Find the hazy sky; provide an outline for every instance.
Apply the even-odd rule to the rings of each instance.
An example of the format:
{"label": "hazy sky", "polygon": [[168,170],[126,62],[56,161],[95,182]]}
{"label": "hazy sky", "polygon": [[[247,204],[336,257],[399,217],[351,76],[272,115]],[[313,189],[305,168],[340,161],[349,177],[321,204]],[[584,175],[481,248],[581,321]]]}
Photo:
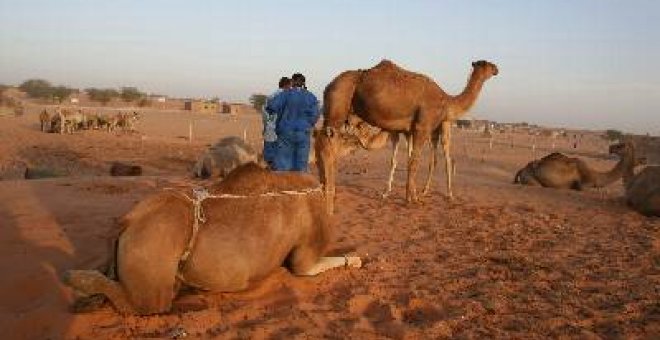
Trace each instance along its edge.
{"label": "hazy sky", "polygon": [[299,0],[259,1],[77,0],[0,0],[0,83],[15,84],[36,77],[77,88],[135,86],[147,92],[179,96],[217,96],[225,100],[244,101],[254,92],[272,92],[280,76],[300,71],[307,76],[310,89],[320,96],[326,84],[342,70],[371,67],[385,57],[406,68],[432,76],[448,93],[458,93],[464,86],[473,60],[485,59],[498,64],[501,73],[487,83],[477,104],[472,110],[473,116],[501,121],[525,121],[550,125],[595,128],[615,128],[642,133],[660,134],[660,1],[655,0],[441,1],[309,1]]}

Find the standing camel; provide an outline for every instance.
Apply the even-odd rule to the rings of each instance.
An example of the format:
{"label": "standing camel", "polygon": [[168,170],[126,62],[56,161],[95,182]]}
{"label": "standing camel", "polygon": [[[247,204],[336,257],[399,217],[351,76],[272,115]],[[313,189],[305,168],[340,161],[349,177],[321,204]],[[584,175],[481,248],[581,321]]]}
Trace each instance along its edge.
{"label": "standing camel", "polygon": [[49,124],[51,118],[47,110],[45,108],[39,115],[39,117],[41,129],[42,132],[46,132],[48,128],[48,124]]}
{"label": "standing camel", "polygon": [[418,200],[415,182],[421,148],[436,133],[441,136],[446,165],[448,196],[452,198],[451,181],[451,161],[449,153],[451,123],[467,111],[475,102],[485,81],[498,74],[498,66],[486,61],[472,62],[473,69],[466,87],[460,94],[453,96],[446,93],[429,77],[403,69],[390,61],[384,60],[370,70],[352,70],[341,73],[324,90],[324,120],[325,136],[316,140],[321,160],[318,164],[320,176],[324,184],[330,211],[333,211],[335,187],[336,163],[333,142],[335,131],[346,122],[348,116],[354,114],[369,123],[386,131],[409,134],[412,141],[412,152],[409,160],[406,196],[408,202],[414,202]]}
{"label": "standing camel", "polygon": [[[359,118],[355,116],[350,116],[348,122],[350,133],[358,139],[361,147],[367,150],[371,150],[384,148],[389,141],[392,147],[392,151],[390,159],[390,166],[388,178],[385,189],[382,194],[382,198],[387,198],[391,192],[395,173],[397,165],[397,157],[400,143],[400,139],[403,135],[407,143],[407,154],[409,159],[412,152],[412,143],[410,134],[386,131],[370,125]],[[433,175],[437,161],[437,151],[439,142],[440,132],[438,128],[432,135],[431,140],[431,149],[430,147],[431,157],[429,163],[429,169],[422,194],[423,195],[427,194],[430,189]],[[455,167],[452,167],[452,175],[455,174]]]}

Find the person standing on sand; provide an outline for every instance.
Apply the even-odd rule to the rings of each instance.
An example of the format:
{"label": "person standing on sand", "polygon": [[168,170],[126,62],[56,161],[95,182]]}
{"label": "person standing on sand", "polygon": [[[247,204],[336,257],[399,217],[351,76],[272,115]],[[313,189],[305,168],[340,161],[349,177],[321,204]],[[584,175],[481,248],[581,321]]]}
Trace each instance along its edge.
{"label": "person standing on sand", "polygon": [[282,92],[291,89],[291,80],[286,77],[282,77],[279,81],[278,88],[267,100],[262,113],[264,129],[263,130],[263,138],[264,142],[263,149],[263,155],[264,159],[270,168],[274,168],[274,158],[276,154],[277,141],[276,126],[277,114],[275,113],[271,114],[266,111],[266,107],[270,101]]}
{"label": "person standing on sand", "polygon": [[277,115],[276,125],[277,141],[276,151],[274,159],[274,169],[278,171],[308,171],[311,132],[319,117],[319,104],[316,97],[306,89],[304,75],[297,73],[292,76],[292,89],[281,92],[268,102],[265,109],[268,113]]}

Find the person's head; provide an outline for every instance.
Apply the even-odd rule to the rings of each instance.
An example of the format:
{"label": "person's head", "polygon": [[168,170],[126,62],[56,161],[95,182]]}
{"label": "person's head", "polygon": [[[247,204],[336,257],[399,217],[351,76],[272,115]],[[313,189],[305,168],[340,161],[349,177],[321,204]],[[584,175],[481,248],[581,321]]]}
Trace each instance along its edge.
{"label": "person's head", "polygon": [[292,77],[292,83],[293,87],[305,87],[305,76],[300,73],[294,73]]}
{"label": "person's head", "polygon": [[282,77],[279,81],[278,87],[281,89],[287,89],[291,87],[291,79],[290,79],[287,77]]}

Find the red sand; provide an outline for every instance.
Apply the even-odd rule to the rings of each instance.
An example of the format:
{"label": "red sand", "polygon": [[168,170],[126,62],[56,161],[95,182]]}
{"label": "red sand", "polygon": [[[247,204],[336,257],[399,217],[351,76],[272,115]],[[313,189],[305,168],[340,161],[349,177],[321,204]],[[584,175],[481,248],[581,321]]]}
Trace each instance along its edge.
{"label": "red sand", "polygon": [[[532,159],[527,136],[516,136],[516,146],[511,149],[508,138],[498,135],[493,150],[489,150],[487,140],[465,132],[456,132],[453,148],[457,160],[456,199],[450,203],[444,198],[443,169],[438,171],[433,192],[422,205],[407,206],[403,200],[405,170],[398,171],[394,194],[387,201],[379,198],[386,177],[389,151],[359,152],[341,161],[336,220],[337,238],[330,253],[362,255],[365,265],[361,270],[333,270],[314,278],[297,278],[282,269],[249,291],[231,294],[182,293],[170,314],[145,317],[122,317],[108,306],[87,314],[70,314],[72,292],[58,280],[66,269],[88,269],[102,265],[109,257],[108,241],[117,235],[115,221],[145,195],[186,178],[198,152],[215,139],[230,134],[242,136],[244,128],[255,147],[259,142],[259,117],[253,116],[233,120],[176,112],[148,112],[140,127],[145,136],[88,131],[63,136],[38,132],[37,108],[31,108],[24,117],[0,117],[0,187],[0,328],[3,338],[169,338],[187,334],[189,338],[435,338],[439,337],[504,338],[573,337],[585,338],[660,337],[660,220],[639,215],[622,204],[620,182],[603,191],[576,192],[514,186],[511,182],[516,169]],[[587,138],[575,153],[601,169],[611,168],[613,161],[605,159],[606,142]],[[107,176],[111,161],[133,162],[145,167],[143,178],[114,178]],[[66,177],[31,181],[19,180],[25,165],[53,168]],[[189,120],[194,120],[194,141],[186,141]],[[571,141],[558,141],[559,149],[568,147]],[[539,157],[549,151],[537,149]]]}

